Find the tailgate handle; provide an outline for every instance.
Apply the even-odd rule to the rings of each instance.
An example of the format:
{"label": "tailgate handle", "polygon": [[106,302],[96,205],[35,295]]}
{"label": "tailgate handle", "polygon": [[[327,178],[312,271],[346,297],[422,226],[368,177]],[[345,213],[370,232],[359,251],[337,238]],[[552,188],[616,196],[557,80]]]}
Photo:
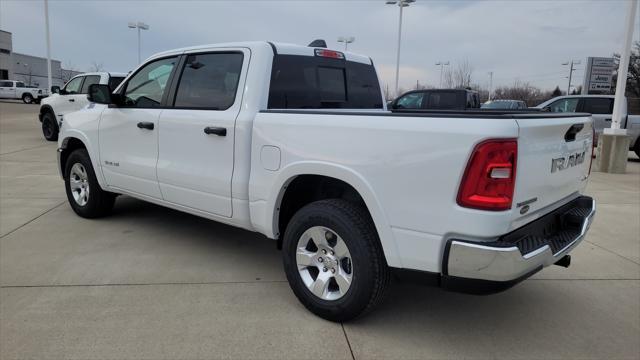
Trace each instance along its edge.
{"label": "tailgate handle", "polygon": [[576,137],[576,134],[580,132],[583,128],[585,124],[573,124],[568,130],[565,134],[564,138],[566,142],[570,142],[575,141]]}

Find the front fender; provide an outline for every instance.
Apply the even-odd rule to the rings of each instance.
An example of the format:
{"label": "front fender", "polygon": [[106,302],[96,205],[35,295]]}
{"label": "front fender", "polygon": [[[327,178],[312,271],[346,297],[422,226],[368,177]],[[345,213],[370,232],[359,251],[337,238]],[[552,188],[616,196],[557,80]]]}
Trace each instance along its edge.
{"label": "front fender", "polygon": [[[66,149],[70,139],[75,138],[83,143],[90,157],[97,180],[102,188],[106,187],[100,164],[98,128],[102,109],[86,109],[66,115],[65,120],[61,128],[58,143],[58,147],[62,150]],[[59,162],[58,167],[62,166]]]}
{"label": "front fender", "polygon": [[357,191],[364,201],[373,220],[380,239],[387,262],[392,267],[402,267],[393,233],[381,205],[372,188],[365,178],[352,169],[341,165],[318,161],[292,162],[277,172],[261,171],[259,176],[252,172],[251,188],[256,190],[255,196],[250,196],[251,221],[254,228],[271,238],[279,237],[278,228],[278,216],[280,204],[288,186],[297,176],[306,175],[316,175],[330,177],[347,183]]}

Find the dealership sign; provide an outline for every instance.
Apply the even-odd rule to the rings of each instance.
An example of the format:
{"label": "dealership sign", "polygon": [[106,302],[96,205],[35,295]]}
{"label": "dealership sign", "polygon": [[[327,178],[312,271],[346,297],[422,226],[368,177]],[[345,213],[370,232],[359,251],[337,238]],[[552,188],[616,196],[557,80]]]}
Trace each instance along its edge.
{"label": "dealership sign", "polygon": [[613,73],[616,67],[615,63],[613,58],[593,57],[589,57],[586,65],[585,72],[582,94],[595,93],[608,93],[611,89]]}

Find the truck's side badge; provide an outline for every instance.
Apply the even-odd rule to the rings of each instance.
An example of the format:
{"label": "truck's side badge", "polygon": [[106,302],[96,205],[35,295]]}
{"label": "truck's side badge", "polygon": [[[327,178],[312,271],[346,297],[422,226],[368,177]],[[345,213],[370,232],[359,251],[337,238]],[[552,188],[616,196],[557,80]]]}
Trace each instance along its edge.
{"label": "truck's side badge", "polygon": [[118,162],[114,162],[105,160],[104,163],[106,164],[104,165],[119,167],[119,163]]}

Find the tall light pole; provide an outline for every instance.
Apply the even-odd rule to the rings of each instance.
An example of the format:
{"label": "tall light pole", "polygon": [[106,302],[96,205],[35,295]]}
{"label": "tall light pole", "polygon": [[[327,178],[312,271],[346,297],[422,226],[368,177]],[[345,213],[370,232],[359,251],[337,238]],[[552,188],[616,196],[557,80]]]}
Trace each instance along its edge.
{"label": "tall light pole", "polygon": [[448,66],[450,65],[449,61],[443,62],[444,61],[440,61],[435,64],[436,66],[440,66],[440,79],[439,88],[442,88],[443,74],[443,70],[444,66]]}
{"label": "tall light pole", "polygon": [[580,64],[582,62],[578,61],[572,60],[570,62],[566,62],[561,65],[570,65],[570,69],[568,79],[567,95],[571,94],[570,93],[571,84],[572,80],[572,75],[573,71],[575,71],[574,65]]}
{"label": "tall light pole", "polygon": [[624,99],[626,87],[626,82],[628,71],[634,29],[634,25],[638,4],[638,0],[631,0],[629,3],[626,22],[626,29],[625,42],[621,53],[615,94],[611,128],[610,133],[619,133],[626,134],[626,130],[621,131],[621,122],[624,115]]}
{"label": "tall light pole", "polygon": [[48,90],[51,91],[52,85],[51,61],[50,40],[49,21],[48,4],[48,0],[44,0],[45,22],[46,39],[47,55],[47,74],[48,86]]}
{"label": "tall light pole", "polygon": [[493,71],[489,72],[488,71],[489,79],[489,84],[488,101],[492,100],[491,99],[492,91],[492,87]]}
{"label": "tall light pole", "polygon": [[397,55],[396,62],[395,85],[395,95],[398,95],[399,85],[399,66],[400,62],[401,42],[402,21],[403,9],[404,7],[408,7],[410,4],[415,2],[417,0],[391,0],[386,2],[386,4],[391,5],[398,5],[399,9],[399,23],[398,32]]}
{"label": "tall light pole", "polygon": [[344,43],[345,47],[345,51],[347,51],[348,45],[349,44],[354,42],[355,41],[355,37],[341,37],[343,36],[339,37],[337,41],[340,42]]}
{"label": "tall light pole", "polygon": [[138,21],[139,22],[130,22],[128,23],[128,27],[133,29],[137,28],[138,51],[138,64],[142,63],[141,62],[141,30],[149,30],[149,25],[146,24],[142,22]]}

